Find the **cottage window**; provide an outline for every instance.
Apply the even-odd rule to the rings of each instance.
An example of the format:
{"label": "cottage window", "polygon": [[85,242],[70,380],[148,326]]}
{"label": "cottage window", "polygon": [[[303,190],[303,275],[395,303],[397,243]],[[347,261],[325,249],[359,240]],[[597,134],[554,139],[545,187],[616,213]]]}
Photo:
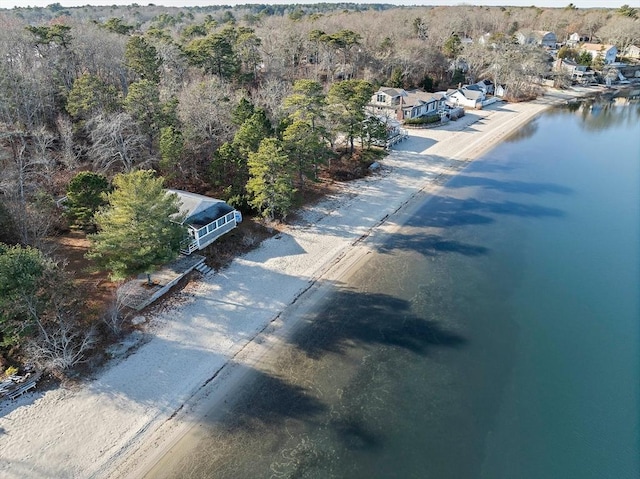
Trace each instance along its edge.
{"label": "cottage window", "polygon": [[377,94],[376,101],[380,103],[386,103],[386,96],[383,94]]}

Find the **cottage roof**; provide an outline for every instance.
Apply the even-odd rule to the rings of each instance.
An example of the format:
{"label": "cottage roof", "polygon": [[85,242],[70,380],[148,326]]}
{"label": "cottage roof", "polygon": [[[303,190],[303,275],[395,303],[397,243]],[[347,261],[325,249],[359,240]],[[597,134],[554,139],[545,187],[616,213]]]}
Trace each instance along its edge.
{"label": "cottage roof", "polygon": [[180,201],[180,212],[185,218],[182,224],[187,224],[196,228],[203,227],[235,209],[222,200],[212,198],[205,196],[180,190],[168,189],[167,193],[175,193],[178,197]]}

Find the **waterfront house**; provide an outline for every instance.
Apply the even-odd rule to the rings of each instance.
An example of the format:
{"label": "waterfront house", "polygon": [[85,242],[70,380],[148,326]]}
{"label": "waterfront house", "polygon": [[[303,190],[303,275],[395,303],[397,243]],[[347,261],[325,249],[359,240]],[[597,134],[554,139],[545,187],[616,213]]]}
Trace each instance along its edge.
{"label": "waterfront house", "polygon": [[431,93],[418,90],[412,90],[414,91],[409,91],[406,97],[402,99],[398,115],[398,119],[402,120],[422,117],[432,115],[438,115],[438,111],[441,110],[444,105],[444,98],[438,95]]}
{"label": "waterfront house", "polygon": [[467,108],[473,108],[480,109],[482,108],[482,104],[486,99],[485,93],[476,85],[467,85],[457,89],[450,89],[446,91],[447,99],[447,104],[450,106],[461,106]]}
{"label": "waterfront house", "polygon": [[197,194],[179,190],[170,189],[166,192],[176,194],[180,202],[180,216],[184,218],[181,224],[187,227],[188,236],[181,249],[182,253],[187,255],[204,248],[212,243],[221,236],[235,228],[242,219],[240,212],[221,200]]}
{"label": "waterfront house", "polygon": [[416,90],[408,91],[397,88],[387,88],[383,87],[373,94],[370,102],[368,108],[369,113],[378,116],[383,116],[394,117],[400,120],[417,118],[429,115],[437,115],[445,106],[445,99],[443,95]]}
{"label": "waterfront house", "polygon": [[571,79],[577,83],[584,84],[596,83],[595,72],[586,66],[577,64],[576,62],[566,59],[559,59],[555,65],[555,70],[559,72],[565,72],[571,75]]}

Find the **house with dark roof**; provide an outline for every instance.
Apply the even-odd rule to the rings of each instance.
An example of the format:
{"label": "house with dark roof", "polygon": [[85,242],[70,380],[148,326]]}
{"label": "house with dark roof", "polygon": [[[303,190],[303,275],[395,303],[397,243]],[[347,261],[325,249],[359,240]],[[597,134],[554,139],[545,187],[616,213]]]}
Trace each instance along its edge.
{"label": "house with dark roof", "polygon": [[188,236],[183,245],[181,252],[188,255],[209,245],[221,236],[235,228],[242,219],[241,213],[223,201],[205,196],[180,190],[168,189],[167,193],[177,194],[180,204],[180,211],[178,216],[181,220],[181,224],[187,227]]}

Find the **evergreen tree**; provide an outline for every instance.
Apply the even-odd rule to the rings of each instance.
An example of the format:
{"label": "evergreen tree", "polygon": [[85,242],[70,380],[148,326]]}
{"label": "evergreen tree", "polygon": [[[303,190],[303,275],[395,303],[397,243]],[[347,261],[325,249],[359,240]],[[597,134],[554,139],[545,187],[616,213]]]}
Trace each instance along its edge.
{"label": "evergreen tree", "polygon": [[106,176],[88,171],[84,171],[77,174],[70,182],[67,189],[67,215],[74,225],[86,230],[95,228],[94,215],[100,207],[106,204],[105,194],[110,191],[110,186]]}
{"label": "evergreen tree", "polygon": [[153,153],[153,146],[161,126],[160,124],[163,114],[158,85],[149,80],[141,80],[130,85],[128,93],[124,101],[124,109],[134,120],[137,124],[141,133],[145,135],[147,139],[147,146],[150,153]]}
{"label": "evergreen tree", "polygon": [[95,260],[98,265],[110,271],[113,278],[117,280],[141,273],[149,274],[157,266],[172,260],[178,255],[181,242],[186,237],[186,230],[179,224],[179,201],[176,195],[167,194],[163,187],[163,178],[154,176],[153,170],[140,170],[129,173],[116,175],[113,181],[115,189],[107,197],[108,205],[94,216],[99,232],[90,237],[92,244],[87,257]]}
{"label": "evergreen tree", "polygon": [[188,59],[194,65],[203,68],[205,72],[217,75],[220,80],[229,80],[233,79],[240,69],[240,60],[234,51],[233,44],[223,33],[215,33],[203,38],[198,38],[191,41],[184,49]]}
{"label": "evergreen tree", "polygon": [[126,45],[125,54],[126,65],[140,76],[141,79],[148,80],[154,83],[158,83],[160,79],[160,71],[161,61],[158,55],[156,48],[152,45],[142,36],[137,35],[130,38]]}
{"label": "evergreen tree", "polygon": [[325,143],[318,133],[313,131],[310,124],[299,119],[287,127],[283,134],[283,146],[296,170],[298,177],[298,183],[301,189],[304,187],[304,179],[309,178],[316,180],[319,165],[323,163],[330,153]]}
{"label": "evergreen tree", "polygon": [[240,126],[252,116],[255,112],[254,104],[244,97],[239,101],[237,106],[232,110],[231,115],[231,119],[233,124]]}
{"label": "evergreen tree", "polygon": [[88,74],[83,74],[75,80],[72,87],[67,96],[66,110],[75,120],[87,120],[97,114],[113,113],[119,107],[119,98],[116,88],[108,84],[98,77]]}
{"label": "evergreen tree", "polygon": [[299,120],[308,121],[312,129],[315,130],[319,121],[324,117],[324,108],[326,104],[325,97],[322,86],[319,82],[305,79],[295,81],[293,88],[293,94],[286,98],[284,102],[285,107],[290,111],[292,118]]}
{"label": "evergreen tree", "polygon": [[264,216],[272,220],[278,217],[285,218],[292,208],[294,195],[296,190],[293,186],[293,171],[288,157],[282,148],[278,140],[274,138],[266,138],[261,143],[258,151],[249,154],[248,164],[250,176],[247,186],[247,190],[251,197],[250,204]]}
{"label": "evergreen tree", "polygon": [[9,246],[0,242],[0,345],[5,346],[17,344],[21,338],[30,332],[33,320],[39,318],[53,291],[42,288],[42,280],[46,273],[55,269],[55,264],[41,253],[38,249],[27,246]]}
{"label": "evergreen tree", "polygon": [[160,153],[161,155],[160,168],[164,171],[168,173],[172,172],[178,164],[184,150],[184,139],[182,134],[179,130],[172,126],[161,128],[160,137]]}
{"label": "evergreen tree", "polygon": [[373,86],[369,82],[362,80],[346,80],[332,84],[327,97],[331,114],[338,130],[346,135],[350,145],[350,151],[352,155],[354,151],[354,140],[361,128],[361,123],[365,118],[364,108],[370,100],[374,90]]}
{"label": "evergreen tree", "polygon": [[457,34],[453,34],[446,40],[443,46],[442,50],[444,55],[449,58],[455,58],[459,56],[463,49],[461,40]]}
{"label": "evergreen tree", "polygon": [[260,108],[253,113],[250,118],[245,121],[235,134],[233,142],[239,151],[246,155],[250,152],[256,152],[262,140],[272,135],[273,129],[271,124],[264,110]]}

